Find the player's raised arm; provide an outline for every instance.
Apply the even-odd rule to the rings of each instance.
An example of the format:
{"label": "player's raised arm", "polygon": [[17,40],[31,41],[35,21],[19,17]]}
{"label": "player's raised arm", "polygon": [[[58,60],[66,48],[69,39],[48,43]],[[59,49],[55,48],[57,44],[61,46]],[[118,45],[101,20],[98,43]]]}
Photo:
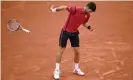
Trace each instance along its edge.
{"label": "player's raised arm", "polygon": [[68,7],[66,6],[61,6],[54,8],[53,4],[51,7],[52,8],[50,8],[52,12],[62,11],[63,10],[67,10]]}

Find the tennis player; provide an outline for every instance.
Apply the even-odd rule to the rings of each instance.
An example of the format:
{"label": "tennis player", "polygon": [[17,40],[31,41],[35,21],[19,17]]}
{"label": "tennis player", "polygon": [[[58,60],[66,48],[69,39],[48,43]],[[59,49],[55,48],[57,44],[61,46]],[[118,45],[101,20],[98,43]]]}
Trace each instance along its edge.
{"label": "tennis player", "polygon": [[58,54],[56,56],[56,67],[54,71],[54,77],[55,79],[59,79],[60,77],[60,64],[62,56],[63,53],[65,49],[67,44],[67,40],[69,39],[71,43],[71,47],[73,48],[74,52],[74,64],[75,62],[74,70],[73,72],[78,75],[84,75],[84,72],[82,72],[79,66],[79,58],[80,60],[79,51],[79,33],[78,29],[80,25],[82,25],[86,28],[91,31],[93,31],[93,28],[89,25],[87,23],[89,19],[91,13],[96,11],[96,4],[93,2],[89,2],[85,7],[69,6],[61,6],[54,8],[52,5],[51,10],[52,12],[56,12],[66,10],[69,12],[68,18],[66,22],[61,31],[59,40],[59,44],[60,48]]}

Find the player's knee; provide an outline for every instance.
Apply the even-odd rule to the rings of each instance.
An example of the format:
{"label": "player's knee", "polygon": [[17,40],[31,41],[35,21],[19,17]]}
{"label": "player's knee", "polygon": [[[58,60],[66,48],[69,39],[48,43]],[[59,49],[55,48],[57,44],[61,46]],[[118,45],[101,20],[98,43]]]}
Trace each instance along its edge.
{"label": "player's knee", "polygon": [[63,53],[65,49],[65,47],[60,47],[60,54],[64,54]]}
{"label": "player's knee", "polygon": [[79,53],[79,48],[74,48],[74,52],[77,53]]}

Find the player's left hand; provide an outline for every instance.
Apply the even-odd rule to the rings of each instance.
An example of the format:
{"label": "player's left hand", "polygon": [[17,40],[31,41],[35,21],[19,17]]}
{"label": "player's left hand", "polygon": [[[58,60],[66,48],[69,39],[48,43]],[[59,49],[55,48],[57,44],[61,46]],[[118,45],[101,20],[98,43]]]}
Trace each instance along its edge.
{"label": "player's left hand", "polygon": [[89,25],[87,28],[91,31],[95,30]]}
{"label": "player's left hand", "polygon": [[95,29],[91,28],[88,30],[92,31]]}

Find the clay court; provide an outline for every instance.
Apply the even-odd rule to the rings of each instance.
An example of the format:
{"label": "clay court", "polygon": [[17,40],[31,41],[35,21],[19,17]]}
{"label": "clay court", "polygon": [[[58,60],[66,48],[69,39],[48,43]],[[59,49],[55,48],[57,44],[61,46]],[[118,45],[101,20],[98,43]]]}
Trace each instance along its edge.
{"label": "clay court", "polygon": [[[56,6],[63,5],[74,5],[84,7],[88,2],[83,1],[83,2],[70,1],[68,2],[63,2],[55,1],[57,2],[36,1],[32,2],[24,1],[17,1],[19,2],[11,1],[13,2],[7,1],[2,1],[2,24],[1,28],[2,36],[1,34],[2,42],[2,80],[53,80],[53,71],[55,67],[55,56],[59,49],[58,42],[60,31],[65,22],[67,18],[68,12],[64,11],[55,13],[50,12],[50,8],[52,4]],[[80,64],[81,69],[85,72],[86,76],[77,76],[72,73],[74,64],[73,61],[73,51],[70,45],[69,41],[66,49],[62,59],[61,68],[62,73],[61,74],[61,80],[133,80],[133,2],[105,2],[96,2],[97,6],[97,11],[90,18],[89,23],[96,29],[92,32],[89,31],[82,26],[79,28],[80,34],[80,49],[81,57]],[[17,19],[20,22],[22,26],[30,30],[32,32],[29,34],[22,31],[10,32],[7,28],[6,24],[9,20],[13,18]]]}

